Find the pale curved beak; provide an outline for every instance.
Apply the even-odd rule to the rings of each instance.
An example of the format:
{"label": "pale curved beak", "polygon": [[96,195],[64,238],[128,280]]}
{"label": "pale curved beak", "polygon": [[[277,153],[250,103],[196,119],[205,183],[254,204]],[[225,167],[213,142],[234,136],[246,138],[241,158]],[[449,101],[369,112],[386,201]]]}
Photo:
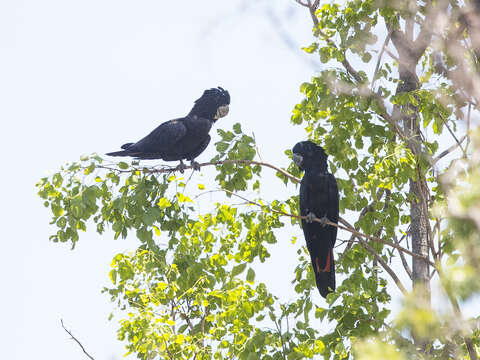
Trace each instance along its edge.
{"label": "pale curved beak", "polygon": [[303,157],[300,155],[296,153],[294,153],[293,156],[293,160],[295,164],[296,165],[300,167],[301,167],[301,165],[303,161]]}
{"label": "pale curved beak", "polygon": [[225,116],[229,113],[229,105],[223,105],[219,107],[218,108],[215,117],[215,119],[218,119]]}

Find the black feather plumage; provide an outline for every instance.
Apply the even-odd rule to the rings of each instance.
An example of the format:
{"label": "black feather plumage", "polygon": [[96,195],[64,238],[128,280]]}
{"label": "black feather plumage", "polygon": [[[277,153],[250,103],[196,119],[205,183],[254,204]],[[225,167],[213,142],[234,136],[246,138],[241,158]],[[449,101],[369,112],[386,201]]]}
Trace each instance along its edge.
{"label": "black feather plumage", "polygon": [[171,161],[180,160],[183,166],[183,159],[190,160],[194,165],[194,159],[204,151],[210,142],[210,137],[209,132],[214,122],[218,119],[228,114],[228,106],[230,103],[230,97],[229,92],[219,87],[206,90],[200,98],[196,100],[192,109],[186,117],[171,120],[161,124],[148,135],[135,143],[128,143],[121,146],[122,151],[112,152],[106,154],[110,156],[129,156],[139,159],[162,159],[166,161]]}
{"label": "black feather plumage", "polygon": [[[300,212],[302,216],[315,217],[326,220],[325,217],[332,222],[338,223],[339,213],[339,194],[336,179],[327,169],[327,155],[323,148],[310,141],[304,141],[296,144],[292,150],[294,161],[305,173],[301,181],[300,192]],[[333,251],[337,235],[337,227],[327,225],[302,219],[302,226],[314,273],[317,287],[322,297],[326,297],[329,292],[335,290],[335,271]]]}

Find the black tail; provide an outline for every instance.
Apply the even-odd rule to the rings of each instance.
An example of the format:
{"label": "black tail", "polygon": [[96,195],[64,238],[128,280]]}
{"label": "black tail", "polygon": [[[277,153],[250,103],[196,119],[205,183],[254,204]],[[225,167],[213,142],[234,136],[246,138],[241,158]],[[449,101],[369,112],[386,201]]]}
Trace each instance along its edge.
{"label": "black tail", "polygon": [[335,290],[336,286],[335,281],[335,270],[333,254],[333,250],[330,250],[329,257],[330,266],[329,271],[321,271],[319,272],[315,271],[316,284],[319,291],[322,297],[326,298],[329,293]]}
{"label": "black tail", "polygon": [[106,154],[106,155],[111,156],[132,156],[132,155],[131,151],[128,151],[128,150],[132,144],[133,145],[135,143],[127,143],[121,146],[121,148],[125,150],[123,151],[111,152]]}
{"label": "black tail", "polygon": [[134,144],[135,143],[127,143],[121,146],[121,148],[125,150],[127,150],[130,146]]}
{"label": "black tail", "polygon": [[122,150],[124,151],[120,151],[114,152],[106,153],[106,155],[111,156],[131,156],[131,152],[130,152],[127,150]]}

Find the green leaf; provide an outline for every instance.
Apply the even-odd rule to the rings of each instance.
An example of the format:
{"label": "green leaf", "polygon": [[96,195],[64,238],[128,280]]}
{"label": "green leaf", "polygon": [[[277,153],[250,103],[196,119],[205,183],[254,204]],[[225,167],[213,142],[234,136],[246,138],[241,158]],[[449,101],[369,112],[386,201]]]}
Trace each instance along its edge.
{"label": "green leaf", "polygon": [[366,63],[367,63],[371,60],[372,56],[370,53],[366,52],[362,57],[362,61]]}
{"label": "green leaf", "polygon": [[233,276],[236,276],[242,273],[245,269],[247,264],[245,263],[244,263],[234,266],[231,272],[232,277]]}
{"label": "green leaf", "polygon": [[236,123],[233,125],[233,129],[235,133],[236,134],[241,134],[242,132],[240,123]]}
{"label": "green leaf", "polygon": [[251,268],[249,268],[247,272],[246,279],[248,282],[253,283],[253,282],[255,278],[255,271]]}
{"label": "green leaf", "polygon": [[224,142],[217,142],[216,144],[216,148],[218,152],[224,152],[228,149],[229,145],[228,143]]}

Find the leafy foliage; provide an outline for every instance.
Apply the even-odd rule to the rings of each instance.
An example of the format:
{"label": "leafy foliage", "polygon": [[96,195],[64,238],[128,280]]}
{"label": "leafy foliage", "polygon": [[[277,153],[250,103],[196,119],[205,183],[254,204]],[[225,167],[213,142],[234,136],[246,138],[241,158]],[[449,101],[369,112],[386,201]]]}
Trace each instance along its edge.
{"label": "leafy foliage", "polygon": [[[446,136],[458,134],[468,109],[475,106],[454,81],[441,74],[433,60],[434,47],[427,44],[417,60],[418,81],[413,89],[404,91],[400,71],[403,65],[393,56],[382,58],[383,50],[375,58],[379,33],[407,32],[406,24],[416,17],[420,31],[429,25],[424,20],[429,14],[425,6],[407,7],[367,0],[325,4],[301,3],[312,13],[314,42],[303,50],[319,57],[324,69],[299,87],[305,98],[293,108],[291,124],[304,126],[307,136],[323,146],[330,157],[330,169],[336,175],[341,195],[340,212],[355,220],[352,225],[344,221],[350,239],[342,242],[336,265],[342,281],[335,292],[328,295],[325,308],[313,303],[314,278],[306,249],[299,250],[292,283],[298,297],[285,303],[269,291],[268,285],[257,280],[255,270],[257,263],[269,261],[271,247],[286,239],[285,228],[300,225],[297,217],[298,197],[293,195],[268,201],[247,198],[260,190],[263,163],[255,161],[256,145],[252,137],[243,133],[239,123],[230,131],[218,130],[221,140],[215,144],[217,153],[209,165],[215,166],[216,178],[193,189],[188,179],[176,176],[171,168],[141,167],[138,162],[107,164],[97,155],[84,157],[37,183],[39,194],[50,211],[56,231],[50,238],[53,242],[67,242],[74,246],[88,226],[94,226],[100,235],[110,227],[116,239],[133,233],[140,242],[136,252],[115,255],[110,274],[112,284],[104,290],[118,309],[125,311],[117,336],[126,343],[127,350],[142,359],[296,359],[322,357],[328,359],[424,358],[426,352],[433,357],[443,358],[472,356],[471,347],[480,344],[479,332],[471,330],[473,319],[463,319],[456,297],[468,301],[480,292],[478,277],[479,189],[478,159],[463,158],[463,167],[454,162],[447,163],[440,172],[435,165],[447,154],[440,147]],[[430,236],[431,256],[444,291],[456,312],[436,313],[416,289],[407,294],[403,282],[413,273],[405,259],[406,244],[411,234],[412,218],[411,205],[425,203],[428,218],[424,225]],[[276,173],[290,195],[290,185],[300,173],[293,163],[285,170],[292,176]],[[405,294],[402,309],[393,317],[391,303],[395,285]],[[218,191],[225,196],[200,211],[199,197]],[[420,184],[428,199],[420,199],[412,190],[412,183]],[[443,51],[452,72],[456,67],[448,51]],[[361,66],[355,70],[347,60],[354,58]],[[412,137],[406,123],[419,130]],[[239,198],[246,202],[239,205],[231,201]],[[458,10],[459,4],[451,2],[452,8]],[[389,242],[374,241],[372,236]]]}

